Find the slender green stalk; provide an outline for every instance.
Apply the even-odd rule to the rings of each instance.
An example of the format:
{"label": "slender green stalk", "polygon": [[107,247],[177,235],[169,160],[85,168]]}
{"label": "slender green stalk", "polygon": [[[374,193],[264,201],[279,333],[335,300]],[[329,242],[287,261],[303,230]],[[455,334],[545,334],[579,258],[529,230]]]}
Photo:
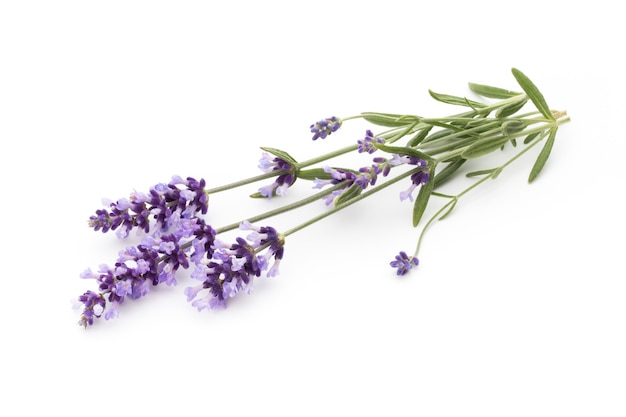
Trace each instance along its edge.
{"label": "slender green stalk", "polygon": [[482,178],[463,190],[459,193],[455,195],[450,195],[433,192],[433,195],[449,199],[451,201],[448,202],[437,211],[433,215],[423,227],[420,233],[414,254],[417,258],[425,233],[436,219],[440,220],[446,217],[451,211],[457,203],[460,198],[490,179],[494,179],[508,166],[542,141],[548,135],[548,131],[544,129],[540,136],[534,140],[499,167],[494,169],[489,172]]}
{"label": "slender green stalk", "polygon": [[[287,205],[245,219],[252,223],[272,217],[304,206],[319,200],[335,191],[344,187],[344,184],[339,183],[322,191]],[[221,233],[232,230],[237,229],[242,221],[224,226],[216,230],[216,233]]]}
{"label": "slender green stalk", "polygon": [[403,179],[408,177],[417,171],[417,169],[413,169],[397,176],[365,192],[316,216],[282,233],[285,237],[303,229],[347,207],[372,195]]}
{"label": "slender green stalk", "polygon": [[215,194],[220,192],[225,191],[236,188],[256,182],[271,178],[282,174],[286,171],[273,171],[270,172],[251,177],[238,181],[227,184],[209,189],[204,192],[208,195]]}

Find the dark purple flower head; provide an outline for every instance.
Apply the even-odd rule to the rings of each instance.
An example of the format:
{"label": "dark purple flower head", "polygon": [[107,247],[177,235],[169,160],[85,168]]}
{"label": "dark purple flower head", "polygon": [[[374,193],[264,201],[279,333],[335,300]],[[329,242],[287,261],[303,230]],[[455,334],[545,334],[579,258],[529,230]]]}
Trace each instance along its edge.
{"label": "dark purple flower head", "polygon": [[364,190],[369,186],[375,186],[379,174],[386,176],[389,174],[391,166],[388,160],[384,158],[374,158],[375,163],[370,166],[363,167],[359,169],[358,173],[334,168],[327,166],[323,168],[324,172],[331,175],[331,179],[323,179],[315,178],[313,182],[314,184],[313,188],[320,189],[328,185],[335,185],[341,183],[345,184],[342,189],[334,191],[324,198],[325,204],[330,205],[340,195],[354,184],[356,184]]}
{"label": "dark purple flower head", "polygon": [[286,172],[278,176],[274,182],[266,186],[259,188],[259,193],[265,197],[270,198],[275,195],[284,196],[288,188],[295,182],[294,168],[290,163],[279,157],[273,157],[269,153],[264,152],[258,166],[263,172],[282,171],[286,171]]}
{"label": "dark purple flower head", "polygon": [[419,262],[418,258],[414,256],[408,256],[404,251],[400,251],[396,256],[394,261],[390,262],[390,266],[397,269],[397,275],[404,275],[410,271],[413,268],[418,266]]}
{"label": "dark purple flower head", "polygon": [[411,165],[419,167],[427,167],[427,162],[421,159],[414,156],[393,154],[392,159],[388,162],[393,166],[397,166],[405,164],[407,165]]}
{"label": "dark purple flower head", "polygon": [[[93,324],[94,319],[102,316],[107,320],[118,317],[118,308],[127,298],[136,299],[147,295],[150,291],[150,287],[163,283],[170,285],[176,285],[176,273],[181,267],[187,269],[191,261],[196,264],[202,264],[213,257],[216,231],[199,217],[187,217],[176,208],[169,219],[170,233],[155,232],[145,235],[139,245],[126,248],[120,252],[117,260],[113,266],[101,265],[97,273],[87,268],[81,275],[82,278],[93,279],[98,283],[98,293],[87,292],[78,300],[84,305],[80,324],[86,326]],[[195,197],[185,196],[186,202],[193,202]]]}
{"label": "dark purple flower head", "polygon": [[316,140],[319,138],[324,139],[331,134],[336,131],[340,128],[342,124],[342,120],[334,116],[319,121],[315,123],[310,126],[310,130],[313,135],[312,139]]}
{"label": "dark purple flower head", "polygon": [[400,200],[403,201],[407,199],[413,201],[412,193],[419,185],[427,183],[429,181],[430,177],[429,173],[424,171],[418,171],[411,175],[411,179],[412,183],[408,189],[400,193]]}
{"label": "dark purple flower head", "polygon": [[78,307],[82,307],[81,317],[78,324],[85,327],[93,325],[94,319],[100,317],[103,313],[106,306],[106,302],[102,294],[91,291],[86,291],[84,294],[78,297]]}
{"label": "dark purple flower head", "polygon": [[[185,293],[189,302],[200,311],[206,309],[226,308],[226,299],[233,297],[242,291],[251,292],[254,278],[259,277],[265,270],[268,277],[276,275],[278,271],[278,266],[283,256],[284,237],[271,227],[257,227],[245,221],[239,226],[241,230],[251,231],[246,238],[238,237],[234,243],[229,245],[216,241],[212,259],[205,263],[197,264],[195,269],[191,276],[195,279],[202,281],[201,285],[186,288]],[[274,263],[268,270],[269,262],[273,257]]]}
{"label": "dark purple flower head", "polygon": [[389,165],[393,166],[406,165],[411,165],[420,168],[422,168],[411,175],[411,184],[408,189],[400,193],[400,200],[403,201],[407,199],[413,201],[412,192],[419,186],[427,183],[430,179],[430,175],[428,171],[428,163],[420,158],[413,156],[405,155],[399,156],[401,155],[394,154],[391,160],[389,161]]}
{"label": "dark purple flower head", "polygon": [[375,143],[383,144],[384,142],[382,138],[379,137],[375,139],[371,130],[366,130],[366,134],[364,139],[358,140],[358,152],[361,153],[366,152],[370,154],[374,153],[377,149]]}
{"label": "dark purple flower head", "polygon": [[182,217],[189,218],[194,216],[198,213],[206,214],[208,207],[208,197],[204,189],[206,182],[202,179],[198,181],[190,177],[184,179],[178,176],[174,176],[169,184],[157,184],[150,189],[148,194],[133,192],[128,199],[124,198],[114,202],[110,202],[107,209],[101,209],[89,218],[89,225],[95,229],[104,232],[118,229],[118,235],[123,238],[128,236],[129,232],[134,228],[142,230],[147,234],[150,230],[150,219],[154,219],[157,231],[167,231],[171,226],[171,218],[175,213]]}

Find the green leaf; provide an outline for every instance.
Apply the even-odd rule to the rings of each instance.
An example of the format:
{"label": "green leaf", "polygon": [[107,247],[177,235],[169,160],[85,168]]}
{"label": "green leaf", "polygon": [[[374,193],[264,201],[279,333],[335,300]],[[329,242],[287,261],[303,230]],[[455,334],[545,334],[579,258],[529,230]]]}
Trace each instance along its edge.
{"label": "green leaf", "polygon": [[498,149],[512,138],[505,136],[499,136],[497,137],[492,137],[481,139],[475,142],[467,149],[463,152],[461,156],[466,159],[471,159],[479,157],[490,153]]}
{"label": "green leaf", "polygon": [[488,169],[475,171],[470,172],[466,174],[466,177],[473,177],[487,175],[491,175],[494,171],[495,170],[493,167],[492,169]]}
{"label": "green leaf", "polygon": [[[426,183],[427,184],[422,184],[419,191],[413,207],[413,217],[412,219],[414,227],[417,227],[420,221],[427,206],[430,197],[434,189],[435,181],[431,180]],[[430,171],[431,173],[434,172],[433,166]]]}
{"label": "green leaf", "polygon": [[[323,168],[311,168],[313,169],[299,170],[297,171],[296,175],[298,179],[309,180],[315,180],[316,178],[321,180],[332,179],[332,174],[325,172]],[[355,173],[353,174],[358,174],[358,171],[346,168],[339,168],[333,167],[333,169],[339,169],[343,171],[350,172]]]}
{"label": "green leaf", "polygon": [[456,158],[448,163],[440,172],[436,173],[434,179],[434,183],[439,186],[447,181],[467,160],[462,158]]}
{"label": "green leaf", "polygon": [[541,132],[537,132],[532,134],[531,134],[526,137],[523,142],[525,145],[529,143],[537,137],[540,133]]}
{"label": "green leaf", "polygon": [[286,152],[275,148],[267,147],[261,147],[262,150],[282,159],[288,163],[293,167],[297,165],[297,161],[290,155]]}
{"label": "green leaf", "polygon": [[401,156],[412,156],[424,160],[428,162],[432,162],[432,158],[425,154],[413,148],[405,147],[391,146],[377,143],[373,143],[377,148],[385,152],[393,154],[397,154]]}
{"label": "green leaf", "polygon": [[508,136],[513,135],[522,131],[526,128],[528,124],[525,120],[521,119],[514,119],[510,120],[507,120],[503,122],[500,128],[503,134]]}
{"label": "green leaf", "polygon": [[362,112],[361,115],[364,119],[376,125],[387,127],[399,127],[409,125],[419,121],[420,118],[418,116],[408,115],[392,114],[388,113],[366,112]]}
{"label": "green leaf", "polygon": [[487,98],[500,99],[504,99],[516,96],[522,93],[511,91],[496,87],[473,83],[468,83],[470,90],[477,94]]}
{"label": "green leaf", "polygon": [[469,108],[476,109],[487,106],[483,103],[470,100],[464,97],[455,96],[437,93],[436,93],[429,89],[429,95],[436,100],[447,104],[464,106]]}
{"label": "green leaf", "polygon": [[458,124],[454,124],[453,122],[447,123],[434,120],[430,119],[427,123],[432,126],[435,126],[440,127],[444,129],[447,129],[458,132],[461,132],[465,130],[463,124],[463,127],[459,127]]}
{"label": "green leaf", "polygon": [[312,168],[314,169],[300,170],[297,172],[297,176],[299,179],[310,180],[315,180],[316,178],[322,180],[328,179],[332,179],[332,174],[325,172],[323,168]]}
{"label": "green leaf", "polygon": [[416,146],[424,140],[429,133],[432,128],[432,126],[428,126],[428,127],[421,130],[413,137],[407,142],[407,146],[412,147]]}
{"label": "green leaf", "polygon": [[512,72],[518,83],[527,95],[531,100],[535,106],[543,116],[550,120],[555,120],[555,119],[541,92],[540,92],[536,86],[527,76],[517,69],[513,67]]}
{"label": "green leaf", "polygon": [[335,207],[336,207],[361,194],[363,189],[359,184],[353,183],[349,188],[345,190],[335,199],[334,203]]}
{"label": "green leaf", "polygon": [[556,126],[550,130],[550,134],[535,163],[531,170],[528,180],[529,183],[533,181],[538,175],[541,171],[550,155],[552,147],[553,147],[557,130]]}
{"label": "green leaf", "polygon": [[440,221],[444,219],[452,212],[456,205],[458,201],[458,199],[456,196],[449,204],[449,206],[445,213],[442,214],[439,218]]}
{"label": "green leaf", "polygon": [[525,99],[502,107],[497,110],[495,114],[496,118],[505,118],[510,116],[517,112],[519,110],[526,104],[528,100],[526,99]]}

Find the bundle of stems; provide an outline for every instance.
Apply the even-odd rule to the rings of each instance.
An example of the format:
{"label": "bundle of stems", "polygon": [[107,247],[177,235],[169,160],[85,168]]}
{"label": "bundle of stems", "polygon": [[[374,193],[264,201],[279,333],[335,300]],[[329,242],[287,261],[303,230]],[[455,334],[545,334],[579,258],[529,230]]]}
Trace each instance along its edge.
{"label": "bundle of stems", "polygon": [[[409,187],[400,194],[400,199],[413,201],[411,225],[422,228],[411,256],[402,250],[389,264],[402,276],[419,264],[418,256],[424,235],[434,221],[445,218],[456,206],[460,198],[488,180],[495,179],[505,168],[538,145],[543,144],[527,180],[531,183],[540,173],[551,153],[558,128],[570,120],[565,111],[552,110],[537,87],[524,73],[514,68],[512,73],[522,91],[518,92],[482,84],[469,83],[469,89],[486,102],[429,91],[434,100],[466,110],[446,117],[435,118],[375,112],[366,112],[345,118],[329,117],[310,125],[314,140],[325,139],[337,131],[349,120],[362,119],[385,130],[376,134],[367,129],[364,137],[354,144],[299,163],[287,151],[265,147],[259,166],[265,173],[232,183],[208,189],[204,181],[174,176],[168,184],[156,184],[147,194],[134,193],[128,198],[109,203],[107,208],[99,210],[89,220],[90,227],[105,232],[115,229],[122,239],[134,228],[144,235],[141,244],[124,249],[113,266],[101,266],[97,273],[87,269],[81,277],[94,279],[99,283],[98,291],[87,291],[78,298],[77,307],[81,309],[80,324],[86,327],[103,315],[107,319],[118,316],[118,306],[127,298],[138,298],[148,294],[150,287],[164,282],[170,286],[176,283],[176,270],[194,265],[191,277],[201,282],[184,290],[188,300],[199,310],[226,307],[226,301],[244,290],[249,292],[255,277],[277,275],[287,237],[400,181],[406,181]],[[255,198],[272,198],[285,195],[296,180],[311,181],[318,191],[303,199],[216,229],[206,223],[203,216],[207,212],[209,198],[217,193],[268,179],[275,179],[251,196]],[[500,165],[470,172],[464,175],[476,179],[472,184],[454,195],[442,193],[440,187],[457,174],[465,163],[500,150],[507,146],[517,149],[512,157]],[[318,214],[285,231],[277,232],[272,226],[259,226],[254,224],[320,200],[326,207]],[[325,161],[354,152],[376,154],[369,166],[353,168],[328,166]],[[224,233],[236,228],[251,232],[230,245],[219,239]],[[429,219],[422,219],[432,197],[442,198],[445,202]]]}

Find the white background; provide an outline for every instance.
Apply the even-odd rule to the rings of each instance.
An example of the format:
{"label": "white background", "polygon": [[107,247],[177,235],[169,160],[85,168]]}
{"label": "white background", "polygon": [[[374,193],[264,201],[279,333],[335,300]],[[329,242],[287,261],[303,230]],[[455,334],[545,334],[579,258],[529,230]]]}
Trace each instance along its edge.
{"label": "white background", "polygon": [[[614,2],[423,2],[340,2],[177,2],[127,1],[7,1],[0,4],[0,135],[2,146],[2,341],[0,349],[0,415],[227,415],[622,416],[626,414],[626,288],[624,268],[624,105],[623,16]],[[149,297],[122,305],[119,318],[82,330],[69,300],[95,287],[78,276],[85,268],[113,262],[125,243],[87,228],[86,221],[105,197],[116,199],[179,175],[205,178],[211,187],[258,173],[259,146],[281,147],[302,160],[355,142],[368,125],[355,121],[324,141],[311,142],[308,125],[330,115],[344,117],[364,111],[409,113],[435,117],[459,111],[432,101],[427,90],[468,96],[467,81],[517,89],[510,67],[520,68],[539,86],[551,107],[568,111],[573,121],[560,129],[551,159],[535,184],[525,182],[536,152],[518,161],[498,178],[465,197],[448,220],[435,224],[424,241],[419,269],[398,279],[387,264],[399,250],[412,251],[419,232],[410,227],[410,204],[398,202],[399,185],[289,238],[279,277],[259,281],[254,294],[234,299],[226,311],[197,313],[185,300],[183,289],[194,282],[182,274],[176,287],[158,287]],[[277,206],[281,201],[249,201],[257,185],[212,197],[208,221],[217,227]],[[269,223],[286,229],[324,208],[321,203]],[[298,181],[287,201],[308,194],[307,184]]]}

